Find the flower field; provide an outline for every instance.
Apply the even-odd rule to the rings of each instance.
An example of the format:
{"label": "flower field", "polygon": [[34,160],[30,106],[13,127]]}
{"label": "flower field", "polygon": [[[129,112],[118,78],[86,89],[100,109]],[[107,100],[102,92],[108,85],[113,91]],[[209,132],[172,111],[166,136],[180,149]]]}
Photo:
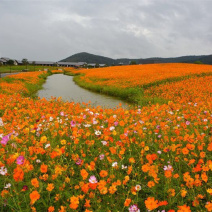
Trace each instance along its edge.
{"label": "flower field", "polygon": [[[212,66],[202,65],[176,64],[155,64],[153,65],[113,67],[103,69],[81,70],[70,70],[75,73],[85,73],[79,77],[87,83],[94,83],[110,86],[115,85],[123,90],[129,86],[134,87],[152,84],[144,90],[144,95],[151,96],[157,96],[169,100],[168,104],[153,104],[141,107],[126,109],[121,108],[111,109],[93,108],[86,104],[81,105],[75,103],[64,102],[59,99],[46,100],[27,97],[30,92],[29,84],[34,87],[46,73],[36,72],[13,76],[0,82],[0,211],[57,211],[62,212],[69,211],[136,212],[150,211],[169,212],[212,211],[212,123],[211,76],[202,76],[201,73],[212,74]],[[168,79],[175,79],[180,77],[181,81],[172,82]]]}
{"label": "flower field", "polygon": [[78,70],[70,70],[74,73],[79,73],[85,74],[79,78],[83,81],[89,83],[93,83],[97,85],[108,86],[113,86],[121,88],[137,87],[142,87],[160,84],[162,82],[166,82],[168,78],[174,80],[177,78],[181,78],[192,75],[211,74],[212,72],[212,65],[203,65],[185,64],[177,63],[179,64],[172,63],[174,64],[161,64],[139,65],[117,66],[114,67],[90,69]]}

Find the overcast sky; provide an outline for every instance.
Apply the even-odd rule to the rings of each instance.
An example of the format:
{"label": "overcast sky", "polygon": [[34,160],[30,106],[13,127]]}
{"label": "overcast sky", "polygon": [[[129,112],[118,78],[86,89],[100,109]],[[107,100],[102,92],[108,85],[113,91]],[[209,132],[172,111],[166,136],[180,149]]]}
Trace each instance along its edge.
{"label": "overcast sky", "polygon": [[57,61],[79,52],[87,52],[113,58],[137,58],[160,57],[173,57],[187,55],[205,55],[212,54],[212,0],[0,0],[0,57],[7,57],[18,59]]}

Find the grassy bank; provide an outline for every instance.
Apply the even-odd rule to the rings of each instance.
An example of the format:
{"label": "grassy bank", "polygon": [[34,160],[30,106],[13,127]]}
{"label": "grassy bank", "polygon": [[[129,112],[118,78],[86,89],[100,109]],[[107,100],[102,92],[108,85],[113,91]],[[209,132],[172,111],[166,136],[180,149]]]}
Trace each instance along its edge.
{"label": "grassy bank", "polygon": [[21,65],[14,65],[10,67],[9,65],[2,65],[4,66],[0,66],[0,73],[7,73],[20,72],[25,69],[27,69],[31,72],[32,71],[39,71],[39,70],[43,71],[45,69],[51,70],[55,70],[59,68],[58,67],[44,66],[39,66],[27,65],[29,66]]}
{"label": "grassy bank", "polygon": [[42,86],[48,76],[52,74],[52,72],[50,71],[46,71],[44,72],[33,72],[21,73],[17,75],[13,75],[2,78],[0,78],[0,92],[3,93],[7,94],[18,93],[25,97],[37,98],[37,91],[43,88],[42,87]]}
{"label": "grassy bank", "polygon": [[96,79],[91,83],[86,82],[80,78],[82,77],[80,76],[86,75],[84,73],[80,73],[64,71],[64,75],[74,76],[74,81],[80,86],[87,89],[95,92],[104,94],[117,97],[130,103],[132,103],[136,105],[143,106],[159,103],[159,104],[163,104],[168,103],[168,100],[161,97],[151,95],[145,94],[145,91],[153,87],[156,87],[160,85],[173,83],[194,78],[206,77],[207,76],[212,76],[212,72],[196,74],[191,74],[186,76],[174,77],[161,80],[145,84],[139,87],[139,86],[134,87],[124,88],[112,86],[106,86],[95,84],[95,81],[100,81],[103,79]]}

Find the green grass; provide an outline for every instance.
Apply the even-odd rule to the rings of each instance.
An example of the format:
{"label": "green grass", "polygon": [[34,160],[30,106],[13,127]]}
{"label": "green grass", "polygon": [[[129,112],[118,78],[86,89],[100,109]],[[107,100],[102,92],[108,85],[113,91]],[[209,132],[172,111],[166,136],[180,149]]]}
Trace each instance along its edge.
{"label": "green grass", "polygon": [[69,72],[64,72],[65,75],[74,76],[73,80],[81,87],[82,87],[95,92],[105,94],[111,96],[117,97],[125,101],[134,105],[146,106],[146,105],[158,103],[163,104],[169,102],[166,100],[161,98],[155,97],[155,98],[144,96],[144,89],[142,88],[137,87],[131,88],[120,88],[109,86],[102,86],[89,83],[83,81],[79,78],[83,75],[78,74],[74,74]]}
{"label": "green grass", "polygon": [[[151,87],[158,86],[162,84],[171,83],[180,81],[196,77],[212,76],[212,73],[208,73],[194,74],[189,75],[180,77],[168,78],[163,80],[157,81],[150,83],[142,85],[144,86],[139,87],[125,88],[121,88],[109,86],[105,86],[95,85],[95,83],[90,83],[84,82],[80,77],[84,75],[79,73],[75,74],[70,72],[64,72],[65,75],[74,76],[73,80],[80,86],[87,89],[95,92],[104,94],[117,97],[127,102],[132,104],[141,106],[145,106],[158,103],[159,104],[164,104],[168,103],[168,100],[162,98],[156,97],[152,97],[145,95],[144,94],[144,90],[145,90]],[[100,80],[101,81],[103,79],[98,79],[98,81]]]}
{"label": "green grass", "polygon": [[48,76],[52,75],[52,72],[50,71],[49,70],[46,74],[44,73],[40,75],[39,76],[39,82],[36,84],[25,83],[25,85],[29,92],[30,93],[26,94],[26,97],[36,98],[38,97],[37,94],[38,90],[41,90],[43,87],[43,85],[46,80]]}
{"label": "green grass", "polygon": [[20,72],[24,69],[28,69],[30,71],[39,71],[39,70],[43,71],[45,69],[54,70],[58,68],[59,67],[45,66],[38,66],[28,65],[27,67],[24,65],[11,66],[11,70],[10,71],[10,66],[8,65],[3,65],[5,66],[0,66],[0,73],[7,73]]}

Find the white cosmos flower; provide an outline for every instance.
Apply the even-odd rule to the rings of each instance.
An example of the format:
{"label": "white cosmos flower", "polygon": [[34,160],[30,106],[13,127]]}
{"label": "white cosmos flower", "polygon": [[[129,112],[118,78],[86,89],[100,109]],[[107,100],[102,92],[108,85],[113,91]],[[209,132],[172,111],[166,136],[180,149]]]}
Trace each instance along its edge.
{"label": "white cosmos flower", "polygon": [[97,130],[95,131],[95,135],[99,136],[100,134],[101,136],[101,131]]}
{"label": "white cosmos flower", "polygon": [[50,144],[46,144],[45,147],[46,150],[49,146],[50,148]]}
{"label": "white cosmos flower", "polygon": [[0,168],[0,174],[2,175],[6,175],[7,173],[7,168],[3,166]]}
{"label": "white cosmos flower", "polygon": [[101,142],[103,145],[107,145],[107,141],[101,141]]}
{"label": "white cosmos flower", "polygon": [[11,184],[9,183],[7,184],[6,184],[4,188],[10,188],[11,186]]}
{"label": "white cosmos flower", "polygon": [[136,191],[140,191],[141,190],[141,186],[140,185],[136,185],[135,188]]}
{"label": "white cosmos flower", "polygon": [[122,169],[127,169],[129,167],[122,165]]}
{"label": "white cosmos flower", "polygon": [[113,162],[112,165],[112,167],[117,167],[118,165],[118,163],[117,162]]}
{"label": "white cosmos flower", "polygon": [[112,126],[110,127],[110,131],[112,131],[116,128],[113,126]]}

